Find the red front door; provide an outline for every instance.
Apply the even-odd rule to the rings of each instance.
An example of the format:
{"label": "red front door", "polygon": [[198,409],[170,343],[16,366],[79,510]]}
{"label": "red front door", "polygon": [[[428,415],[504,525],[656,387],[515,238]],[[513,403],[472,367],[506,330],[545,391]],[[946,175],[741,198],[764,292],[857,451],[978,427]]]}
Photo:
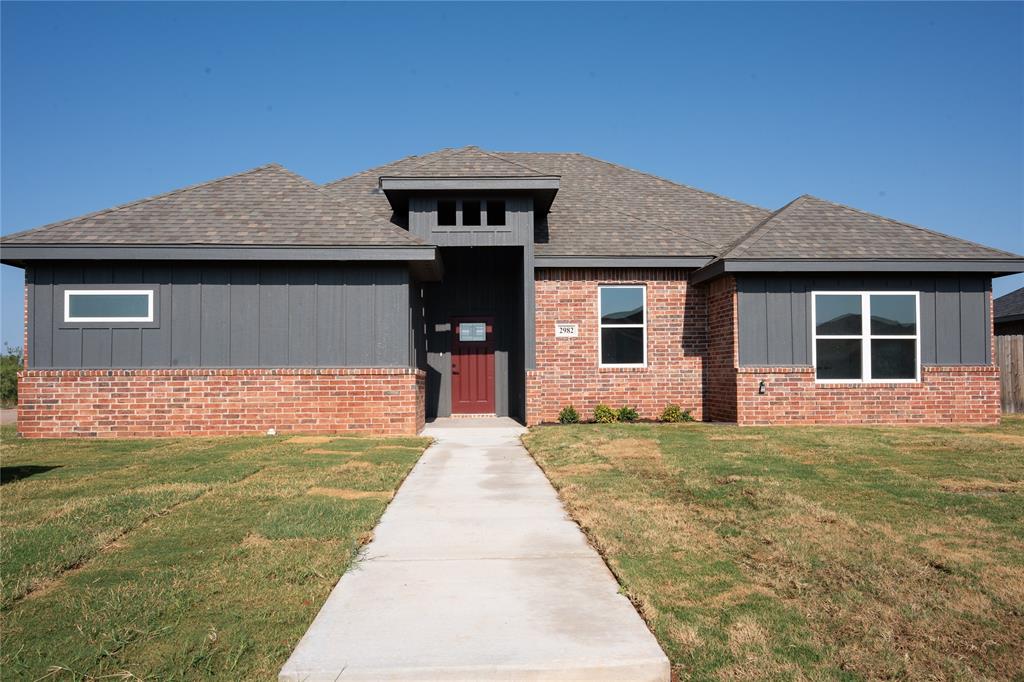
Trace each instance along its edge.
{"label": "red front door", "polygon": [[452,318],[451,392],[452,400],[452,414],[493,414],[495,409],[494,329],[493,318],[485,317],[465,318]]}

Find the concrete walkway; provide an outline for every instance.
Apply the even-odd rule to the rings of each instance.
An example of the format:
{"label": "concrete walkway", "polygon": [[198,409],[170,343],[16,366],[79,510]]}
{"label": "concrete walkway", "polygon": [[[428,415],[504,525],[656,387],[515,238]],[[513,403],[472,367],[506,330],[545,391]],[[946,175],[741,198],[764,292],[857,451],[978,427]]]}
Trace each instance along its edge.
{"label": "concrete walkway", "polygon": [[560,680],[668,682],[670,675],[668,660],[601,560],[563,510],[553,488],[519,442],[522,427],[507,419],[459,419],[437,421],[424,432],[438,441],[423,456],[388,507],[363,558],[343,576],[281,672],[279,680],[316,682],[342,680]]}

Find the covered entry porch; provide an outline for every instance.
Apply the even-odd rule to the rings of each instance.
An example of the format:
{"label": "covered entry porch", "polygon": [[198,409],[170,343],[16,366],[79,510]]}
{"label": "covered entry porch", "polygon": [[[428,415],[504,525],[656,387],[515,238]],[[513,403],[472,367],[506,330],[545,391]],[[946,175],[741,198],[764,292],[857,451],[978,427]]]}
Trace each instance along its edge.
{"label": "covered entry porch", "polygon": [[442,416],[489,415],[525,421],[526,342],[532,335],[532,286],[528,298],[525,294],[526,283],[532,284],[532,267],[524,270],[524,248],[519,246],[480,246],[476,247],[444,247],[440,249],[445,272],[441,281],[422,283],[416,314],[422,317],[422,324],[414,320],[417,331],[418,365],[427,371],[426,416],[430,421]]}

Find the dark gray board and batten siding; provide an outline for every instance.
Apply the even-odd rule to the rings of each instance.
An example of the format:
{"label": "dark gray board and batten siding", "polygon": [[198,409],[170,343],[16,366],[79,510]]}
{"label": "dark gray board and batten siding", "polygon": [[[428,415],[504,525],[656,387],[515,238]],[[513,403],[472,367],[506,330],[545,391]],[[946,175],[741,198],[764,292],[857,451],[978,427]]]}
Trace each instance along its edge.
{"label": "dark gray board and batten siding", "polygon": [[[412,342],[410,319],[410,277],[405,265],[325,263],[237,263],[183,262],[94,263],[86,262],[31,266],[27,272],[29,329],[28,350],[30,367],[39,369],[204,367],[208,368],[409,366]],[[154,287],[157,324],[78,325],[63,322],[63,292],[70,285],[113,285]]]}
{"label": "dark gray board and batten siding", "polygon": [[739,332],[739,361],[741,366],[806,366],[811,364],[811,292],[819,291],[920,291],[920,315],[921,363],[927,365],[959,365],[990,364],[991,357],[990,297],[991,279],[983,276],[966,275],[962,276],[916,274],[911,276],[864,275],[860,276],[799,275],[737,276]]}

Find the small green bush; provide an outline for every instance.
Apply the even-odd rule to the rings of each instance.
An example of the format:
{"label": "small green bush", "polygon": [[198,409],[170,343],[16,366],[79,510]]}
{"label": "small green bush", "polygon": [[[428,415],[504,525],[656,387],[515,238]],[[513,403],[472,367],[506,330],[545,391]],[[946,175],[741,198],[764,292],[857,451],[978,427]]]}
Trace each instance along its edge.
{"label": "small green bush", "polygon": [[598,423],[615,423],[618,419],[618,413],[610,407],[604,404],[598,404],[594,409],[593,416],[593,420]]}
{"label": "small green bush", "polygon": [[576,409],[571,405],[562,408],[558,417],[558,421],[563,424],[577,424],[580,420],[580,416]]}
{"label": "small green bush", "polygon": [[5,344],[3,352],[0,356],[0,406],[6,408],[15,406],[17,402],[17,372],[22,369],[23,361],[22,349],[18,347],[12,347]]}
{"label": "small green bush", "polygon": [[617,416],[619,421],[626,422],[636,422],[639,418],[639,414],[635,408],[628,406],[624,406],[619,409]]}
{"label": "small green bush", "polygon": [[682,422],[689,422],[694,421],[690,409],[682,410],[677,404],[668,404],[661,414],[660,421],[669,423]]}

